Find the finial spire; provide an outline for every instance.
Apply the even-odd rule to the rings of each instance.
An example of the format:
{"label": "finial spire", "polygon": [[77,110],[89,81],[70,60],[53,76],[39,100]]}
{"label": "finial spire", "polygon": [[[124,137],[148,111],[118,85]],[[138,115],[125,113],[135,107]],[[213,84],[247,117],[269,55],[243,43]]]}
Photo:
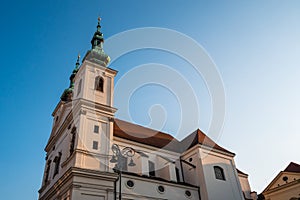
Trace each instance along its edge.
{"label": "finial spire", "polygon": [[75,70],[78,70],[80,63],[80,54],[78,53],[76,64]]}
{"label": "finial spire", "polygon": [[100,16],[98,16],[98,20],[97,31],[100,32],[101,26],[100,24],[101,20]]}
{"label": "finial spire", "polygon": [[101,19],[102,18],[98,17],[98,23],[96,32],[95,32],[91,42],[92,46],[92,50],[93,49],[97,47],[101,49],[102,49],[102,43],[104,42],[103,35],[101,32],[101,24],[100,26]]}
{"label": "finial spire", "polygon": [[95,32],[91,41],[92,46],[91,50],[89,50],[83,59],[83,63],[86,59],[88,60],[99,64],[105,67],[106,67],[110,60],[109,56],[105,53],[103,49],[103,45],[104,41],[103,34],[100,30],[101,27],[100,22],[101,24],[101,19],[99,16],[98,19],[97,29]]}
{"label": "finial spire", "polygon": [[79,70],[80,62],[80,54],[78,54],[76,63],[75,68],[72,73],[70,77],[70,83],[69,88],[65,89],[61,97],[61,100],[64,101],[70,101],[72,100],[73,92],[75,83],[75,79],[74,81],[76,75]]}
{"label": "finial spire", "polygon": [[80,53],[78,53],[77,60],[76,64],[79,64],[80,58]]}

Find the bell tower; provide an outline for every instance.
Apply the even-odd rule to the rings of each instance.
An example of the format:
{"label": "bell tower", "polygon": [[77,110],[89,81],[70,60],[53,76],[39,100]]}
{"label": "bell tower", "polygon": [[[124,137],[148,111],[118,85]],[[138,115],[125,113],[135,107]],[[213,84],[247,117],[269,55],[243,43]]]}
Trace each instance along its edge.
{"label": "bell tower", "polygon": [[83,158],[86,162],[80,163],[80,167],[96,169],[100,169],[103,171],[108,171],[108,159],[99,155],[108,155],[110,150],[111,142],[113,135],[113,120],[116,110],[113,106],[114,78],[118,72],[106,66],[110,60],[109,56],[104,52],[103,47],[104,41],[100,23],[101,19],[98,17],[98,23],[96,32],[95,32],[91,41],[92,47],[86,54],[83,59],[82,65],[79,67],[78,71],[74,77],[74,89],[72,102],[73,108],[73,114],[75,118],[81,116],[79,120],[80,122],[80,127],[78,148],[93,154],[100,154],[96,156],[88,156],[84,155]]}
{"label": "bell tower", "polygon": [[[113,121],[116,110],[113,106],[114,82],[117,71],[107,67],[110,59],[103,49],[103,45],[104,41],[100,23],[101,19],[99,17],[97,28],[91,40],[91,48],[84,57],[81,66],[79,55],[74,69],[70,77],[70,84],[68,88],[64,90],[60,101],[52,113],[53,119],[53,125],[50,137],[45,148],[46,154],[46,161],[42,186],[39,192],[39,200],[61,199],[65,200],[92,199],[96,197],[88,196],[83,196],[82,191],[84,187],[88,187],[94,182],[98,183],[92,187],[86,189],[90,191],[84,194],[91,193],[106,197],[102,199],[112,199],[114,184],[116,177],[109,165],[109,155],[113,137]],[[107,183],[100,182],[95,181],[95,179],[107,180]]]}
{"label": "bell tower", "polygon": [[91,41],[92,46],[91,50],[88,51],[83,59],[83,62],[78,73],[75,78],[74,100],[79,99],[83,99],[111,107],[113,106],[113,98],[114,78],[117,72],[114,70],[107,67],[110,60],[110,57],[104,52],[103,47],[104,40],[103,35],[101,31],[100,18],[98,18],[98,23],[96,32],[95,32]]}

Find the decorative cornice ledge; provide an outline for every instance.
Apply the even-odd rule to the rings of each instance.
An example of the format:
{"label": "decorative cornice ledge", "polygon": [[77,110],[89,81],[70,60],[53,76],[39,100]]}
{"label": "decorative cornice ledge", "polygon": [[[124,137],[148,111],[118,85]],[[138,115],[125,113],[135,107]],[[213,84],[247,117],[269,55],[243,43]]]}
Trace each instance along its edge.
{"label": "decorative cornice ledge", "polygon": [[264,194],[264,195],[266,194],[267,195],[274,192],[278,192],[278,191],[286,188],[291,187],[295,185],[300,184],[300,179],[296,179],[298,180],[294,180],[283,185],[277,186],[279,187],[272,188],[268,190],[263,192]]}
{"label": "decorative cornice ledge", "polygon": [[[55,195],[57,190],[59,190],[64,186],[66,185],[67,181],[76,176],[78,177],[82,177],[94,179],[98,179],[110,181],[112,182],[116,180],[118,176],[119,175],[113,172],[106,172],[95,170],[78,168],[74,167],[71,167],[56,181],[54,185],[45,192],[46,187],[48,186],[43,187],[38,191],[41,195],[44,191],[45,193],[38,199],[47,199],[47,197]],[[73,183],[69,186],[76,187],[82,187],[78,184]]]}

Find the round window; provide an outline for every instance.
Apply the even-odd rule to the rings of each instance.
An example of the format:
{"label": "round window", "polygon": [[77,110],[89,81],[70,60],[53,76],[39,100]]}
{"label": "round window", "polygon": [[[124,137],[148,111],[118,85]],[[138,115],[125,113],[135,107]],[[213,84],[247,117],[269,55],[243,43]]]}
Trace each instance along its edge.
{"label": "round window", "polygon": [[165,191],[165,190],[164,186],[160,186],[162,185],[158,186],[158,190],[160,193],[164,193]]}
{"label": "round window", "polygon": [[187,191],[186,189],[185,194],[187,197],[191,197],[191,193],[188,189]]}
{"label": "round window", "polygon": [[126,185],[130,188],[134,187],[134,182],[132,180],[128,180],[126,183]]}
{"label": "round window", "polygon": [[189,157],[189,162],[192,162],[193,160],[192,156],[190,159]]}

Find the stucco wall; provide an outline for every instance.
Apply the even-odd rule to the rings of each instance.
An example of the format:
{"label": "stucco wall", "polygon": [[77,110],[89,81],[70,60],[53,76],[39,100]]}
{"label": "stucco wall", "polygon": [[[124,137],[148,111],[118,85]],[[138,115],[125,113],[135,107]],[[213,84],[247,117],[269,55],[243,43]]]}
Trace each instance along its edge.
{"label": "stucco wall", "polygon": [[239,177],[238,175],[239,179],[243,193],[244,193],[245,197],[251,199],[251,190],[250,185],[248,179],[248,177],[243,175],[239,175]]}
{"label": "stucco wall", "polygon": [[[232,157],[227,156],[217,153],[211,152],[213,151],[207,152],[209,151],[203,149],[199,149],[201,157],[201,161],[203,169],[203,174],[204,174],[207,191],[209,200],[221,200],[225,199],[236,200],[240,200],[244,199],[239,181],[234,163]],[[225,180],[216,179],[214,170],[214,166],[218,166],[222,168],[225,176]]]}

